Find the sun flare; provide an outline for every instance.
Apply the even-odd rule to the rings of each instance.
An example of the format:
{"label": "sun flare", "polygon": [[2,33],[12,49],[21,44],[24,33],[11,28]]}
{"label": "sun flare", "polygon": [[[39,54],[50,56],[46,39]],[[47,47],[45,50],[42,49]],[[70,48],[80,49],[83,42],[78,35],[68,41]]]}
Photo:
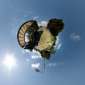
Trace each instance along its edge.
{"label": "sun flare", "polygon": [[9,70],[12,70],[16,65],[16,60],[14,55],[12,54],[7,53],[4,58],[2,62],[2,63],[4,66],[5,67]]}

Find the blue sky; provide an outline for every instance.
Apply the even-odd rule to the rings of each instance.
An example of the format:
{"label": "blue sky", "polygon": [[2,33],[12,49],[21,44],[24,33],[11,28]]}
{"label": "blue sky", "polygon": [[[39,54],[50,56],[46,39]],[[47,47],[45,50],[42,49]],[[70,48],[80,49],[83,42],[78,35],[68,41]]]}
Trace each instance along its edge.
{"label": "blue sky", "polygon": [[[3,71],[3,67],[0,63],[0,85],[84,85],[85,83],[85,22],[85,1],[83,0],[0,0],[0,62],[2,62],[2,60],[7,52],[12,53],[14,53],[18,63],[17,68],[11,71],[13,72],[9,73],[8,74],[7,70]],[[31,62],[26,62],[27,57],[28,58],[27,54],[25,54],[21,51],[24,50],[20,48],[17,41],[16,34],[21,24],[27,20],[34,19],[32,18],[36,18],[38,22],[39,21],[48,20],[51,18],[61,18],[64,20],[65,24],[64,30],[62,34],[61,32],[61,38],[62,44],[61,49],[59,49],[55,55],[46,63],[56,63],[56,65],[51,65],[51,67],[47,67],[46,72],[42,73],[37,73],[32,70],[29,65],[30,63]]]}

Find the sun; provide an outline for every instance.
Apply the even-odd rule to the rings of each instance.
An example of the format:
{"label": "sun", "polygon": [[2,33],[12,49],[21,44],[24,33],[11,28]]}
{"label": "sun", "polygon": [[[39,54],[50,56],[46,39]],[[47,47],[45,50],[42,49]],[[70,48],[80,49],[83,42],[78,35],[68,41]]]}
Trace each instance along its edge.
{"label": "sun", "polygon": [[4,58],[2,62],[2,63],[4,66],[5,67],[10,71],[15,67],[16,67],[17,63],[16,65],[16,60],[14,54],[7,53]]}

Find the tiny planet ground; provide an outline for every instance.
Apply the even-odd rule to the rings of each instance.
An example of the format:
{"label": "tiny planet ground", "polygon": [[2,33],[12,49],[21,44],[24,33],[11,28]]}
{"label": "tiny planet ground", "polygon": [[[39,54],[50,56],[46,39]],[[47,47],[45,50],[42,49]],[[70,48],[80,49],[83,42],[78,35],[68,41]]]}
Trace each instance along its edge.
{"label": "tiny planet ground", "polygon": [[[21,26],[18,32],[17,36],[18,42],[20,46],[21,47],[25,49],[32,50],[34,49],[40,52],[43,58],[49,59],[50,57],[50,55],[54,49],[55,43],[57,41],[57,37],[59,33],[60,32],[62,31],[64,27],[64,23],[63,20],[54,18],[52,20],[51,18],[48,22],[47,26],[42,26],[41,24],[40,28],[35,20],[30,20],[21,25]],[[26,39],[25,41],[25,36],[26,38]],[[24,35],[28,35],[26,36]]]}

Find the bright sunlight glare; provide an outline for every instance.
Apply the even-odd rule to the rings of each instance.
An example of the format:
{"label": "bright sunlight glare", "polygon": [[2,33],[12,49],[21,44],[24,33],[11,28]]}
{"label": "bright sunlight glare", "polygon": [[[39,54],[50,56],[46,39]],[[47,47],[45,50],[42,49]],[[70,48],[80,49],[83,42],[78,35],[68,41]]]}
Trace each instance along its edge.
{"label": "bright sunlight glare", "polygon": [[6,54],[2,62],[2,64],[5,66],[3,67],[7,67],[5,68],[11,71],[16,65],[16,60],[14,54],[8,54],[10,53]]}

